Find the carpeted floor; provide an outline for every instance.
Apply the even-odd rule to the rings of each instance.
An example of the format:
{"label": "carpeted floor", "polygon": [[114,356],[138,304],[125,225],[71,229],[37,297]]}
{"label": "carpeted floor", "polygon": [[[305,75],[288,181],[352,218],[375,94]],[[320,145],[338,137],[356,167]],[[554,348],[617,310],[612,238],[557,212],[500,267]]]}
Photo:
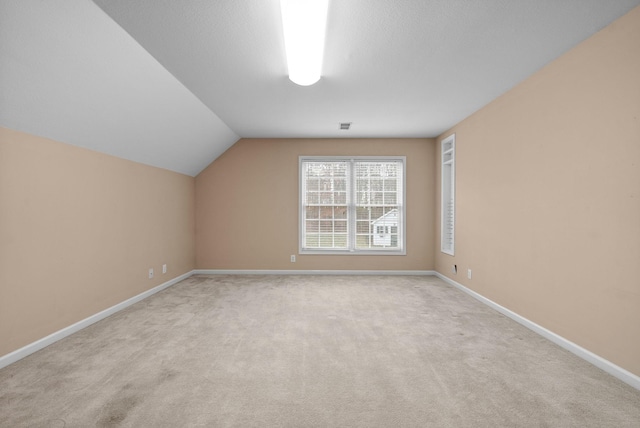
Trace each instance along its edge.
{"label": "carpeted floor", "polygon": [[640,392],[623,383],[433,277],[317,276],[194,276],[0,371],[0,427],[194,427],[640,427]]}

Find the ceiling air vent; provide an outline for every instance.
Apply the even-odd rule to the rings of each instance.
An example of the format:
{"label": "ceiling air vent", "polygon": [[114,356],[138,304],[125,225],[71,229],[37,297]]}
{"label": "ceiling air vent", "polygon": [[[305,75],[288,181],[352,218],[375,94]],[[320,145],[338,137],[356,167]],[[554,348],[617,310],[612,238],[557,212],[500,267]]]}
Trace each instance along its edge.
{"label": "ceiling air vent", "polygon": [[352,123],[350,122],[343,122],[339,124],[340,130],[349,130]]}

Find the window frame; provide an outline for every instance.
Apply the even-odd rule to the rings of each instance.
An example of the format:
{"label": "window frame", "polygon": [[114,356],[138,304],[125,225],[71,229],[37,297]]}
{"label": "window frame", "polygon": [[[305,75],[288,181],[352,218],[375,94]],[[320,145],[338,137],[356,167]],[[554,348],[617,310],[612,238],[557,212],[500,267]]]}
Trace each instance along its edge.
{"label": "window frame", "polygon": [[[406,179],[407,175],[406,156],[299,156],[298,175],[298,253],[304,255],[406,255],[406,208],[407,202]],[[355,197],[355,171],[354,164],[358,162],[400,162],[402,166],[401,191],[398,195],[401,199],[398,204],[399,218],[398,232],[397,237],[399,244],[398,249],[359,249],[355,247],[356,208]],[[304,162],[343,162],[349,161],[350,166],[347,195],[347,225],[348,235],[347,242],[352,245],[344,249],[326,249],[304,248],[304,224],[305,220],[304,211],[304,175],[303,166]]]}

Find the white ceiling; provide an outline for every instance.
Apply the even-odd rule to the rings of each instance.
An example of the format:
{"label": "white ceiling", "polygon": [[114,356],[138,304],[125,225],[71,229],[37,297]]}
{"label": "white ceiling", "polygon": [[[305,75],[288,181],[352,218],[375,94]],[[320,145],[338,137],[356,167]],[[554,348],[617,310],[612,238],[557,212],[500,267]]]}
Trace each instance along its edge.
{"label": "white ceiling", "polygon": [[[278,0],[68,0],[0,0],[0,125],[191,175],[196,174],[241,137],[431,137],[439,135],[583,40],[640,4],[640,0],[331,0],[322,80],[311,87],[300,87],[288,81]],[[338,122],[354,122],[350,131],[339,131]]]}

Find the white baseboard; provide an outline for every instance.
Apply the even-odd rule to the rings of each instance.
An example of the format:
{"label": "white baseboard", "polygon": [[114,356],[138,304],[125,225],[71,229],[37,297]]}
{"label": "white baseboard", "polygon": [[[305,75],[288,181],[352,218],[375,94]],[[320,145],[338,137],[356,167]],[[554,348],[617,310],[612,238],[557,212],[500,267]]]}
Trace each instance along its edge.
{"label": "white baseboard", "polygon": [[499,312],[547,339],[606,372],[640,391],[640,377],[624,369],[553,332],[529,320],[506,308],[436,271],[435,275],[449,284],[457,288]]}
{"label": "white baseboard", "polygon": [[134,304],[152,295],[161,291],[178,282],[191,276],[194,271],[190,271],[173,279],[104,310],[47,336],[10,353],[0,357],[0,369],[9,365],[70,335]]}
{"label": "white baseboard", "polygon": [[124,309],[195,274],[210,275],[317,275],[399,275],[436,276],[499,312],[574,354],[640,391],[640,377],[591,352],[568,340],[504,307],[438,272],[430,270],[277,270],[236,270],[196,269],[181,275],[173,279],[82,320],[8,354],[0,357],[0,369],[64,338],[119,311]]}
{"label": "white baseboard", "polygon": [[431,276],[436,274],[435,271],[429,270],[232,270],[210,269],[195,269],[192,274],[211,275],[393,275],[416,276]]}

